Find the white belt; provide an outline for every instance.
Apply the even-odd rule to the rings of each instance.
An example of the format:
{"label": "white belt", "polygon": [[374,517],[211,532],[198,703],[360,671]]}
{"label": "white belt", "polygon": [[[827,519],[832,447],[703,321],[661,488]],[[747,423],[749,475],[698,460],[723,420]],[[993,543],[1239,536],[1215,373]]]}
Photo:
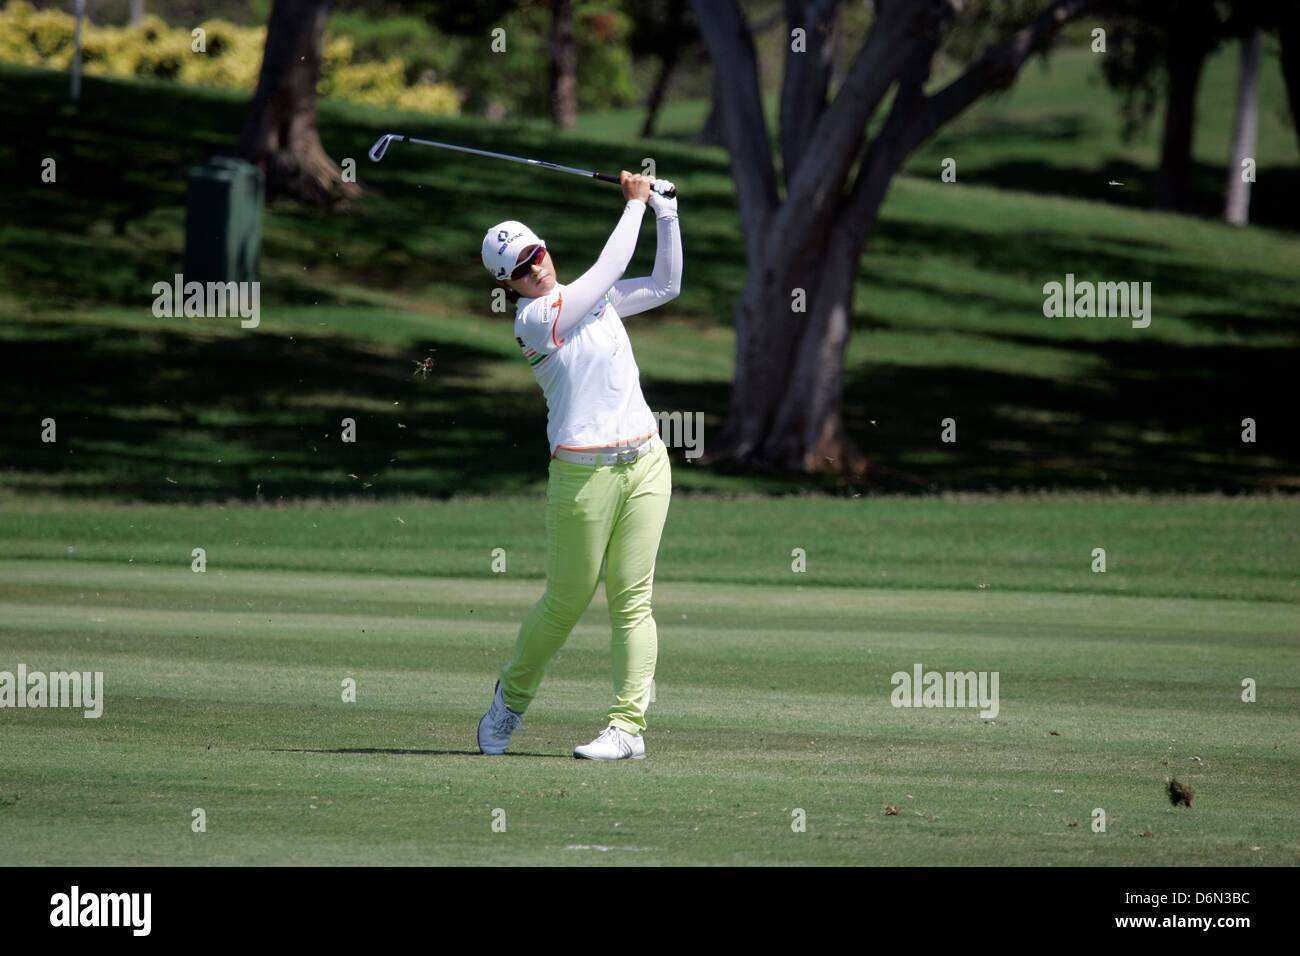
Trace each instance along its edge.
{"label": "white belt", "polygon": [[640,445],[615,452],[579,452],[558,448],[552,454],[552,458],[579,464],[592,465],[604,465],[631,464],[644,455],[654,450],[659,436],[652,436]]}

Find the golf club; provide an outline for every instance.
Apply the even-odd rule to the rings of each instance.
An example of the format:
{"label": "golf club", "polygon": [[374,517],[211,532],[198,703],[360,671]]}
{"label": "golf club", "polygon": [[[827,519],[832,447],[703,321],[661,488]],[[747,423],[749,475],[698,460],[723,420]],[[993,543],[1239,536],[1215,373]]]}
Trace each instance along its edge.
{"label": "golf club", "polygon": [[[402,134],[388,133],[380,137],[371,148],[368,155],[373,162],[380,162],[384,158],[391,143],[403,141],[419,145],[451,150],[464,153],[509,161],[583,176],[618,185],[620,181],[618,177],[539,160],[531,159],[439,142],[410,137]],[[667,198],[675,198],[675,188],[664,191],[656,190]]]}

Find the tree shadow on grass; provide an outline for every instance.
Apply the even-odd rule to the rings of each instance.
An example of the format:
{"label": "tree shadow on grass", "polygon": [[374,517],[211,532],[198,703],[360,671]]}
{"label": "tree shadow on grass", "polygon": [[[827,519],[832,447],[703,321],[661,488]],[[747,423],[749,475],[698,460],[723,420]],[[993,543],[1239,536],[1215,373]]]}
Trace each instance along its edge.
{"label": "tree shadow on grass", "polygon": [[[459,493],[530,492],[546,480],[545,404],[535,387],[503,392],[479,383],[496,354],[439,341],[432,375],[414,377],[406,350],[387,350],[339,339],[252,333],[200,340],[185,334],[65,324],[25,328],[0,351],[0,403],[10,411],[0,424],[7,487],[133,500],[194,502],[244,499],[441,497]],[[1300,487],[1300,437],[1281,419],[1294,362],[1288,349],[1180,345],[1152,340],[1070,340],[1058,346],[1090,356],[1095,374],[1068,380],[964,366],[870,364],[848,370],[844,410],[849,431],[875,461],[908,480],[882,485],[896,490],[1053,487],[1172,490],[1264,490]],[[704,413],[711,429],[722,422],[729,390],[723,382],[646,381],[644,389],[652,409]],[[834,488],[829,479],[754,479],[754,490],[790,491]],[[986,337],[1020,347],[1042,345],[1037,336],[992,332]],[[1258,443],[1241,442],[1243,418],[1257,420]],[[356,420],[356,443],[339,440],[343,418]],[[939,440],[944,418],[956,420],[957,442]],[[42,421],[55,420],[58,442],[41,442]],[[420,343],[415,355],[433,351],[434,343]],[[675,469],[687,466],[675,451]]]}
{"label": "tree shadow on grass", "polygon": [[[425,496],[524,490],[546,475],[545,407],[536,391],[494,391],[472,385],[499,355],[441,342],[429,377],[414,376],[408,350],[387,350],[337,338],[275,335],[259,331],[217,338],[66,324],[28,328],[0,349],[0,403],[10,412],[0,424],[7,486],[21,490],[60,489],[86,495],[164,501],[247,499]],[[41,442],[42,420],[55,420],[58,442]],[[341,441],[344,418],[355,420],[356,442]],[[434,343],[417,343],[409,351],[421,356],[434,351]]]}
{"label": "tree shadow on grass", "polygon": [[[440,341],[393,350],[337,338],[254,332],[218,337],[62,323],[22,327],[0,350],[0,402],[9,412],[0,423],[5,486],[129,500],[194,502],[244,499],[445,497],[457,493],[532,492],[546,480],[545,404],[535,387],[503,391],[484,384],[498,354]],[[1052,345],[1086,357],[1088,376],[1065,379],[967,366],[866,364],[846,373],[845,416],[850,433],[887,474],[880,485],[898,491],[1043,487],[1185,491],[1300,489],[1300,437],[1284,420],[1295,350],[1178,344],[1149,338],[1097,340],[1062,337]],[[703,413],[711,430],[724,419],[729,388],[725,383],[646,380],[642,386],[653,410]],[[753,475],[750,489],[783,492],[836,488],[834,479]],[[1045,344],[1037,335],[990,331],[988,340],[1030,349]],[[411,355],[437,354],[429,378],[412,374]],[[343,443],[339,430],[345,417],[356,422],[356,443]],[[1245,417],[1257,421],[1258,442],[1240,440]],[[944,418],[956,420],[957,442],[940,441]],[[58,442],[41,442],[42,421],[56,422]],[[674,468],[688,467],[677,450]]]}
{"label": "tree shadow on grass", "polygon": [[[936,288],[926,281],[892,273],[885,260],[866,260],[868,306],[854,333],[872,336],[864,327],[893,329],[888,313],[869,299],[873,291],[898,290],[963,311],[962,320],[906,329],[920,339],[954,333],[991,346],[987,358],[996,360],[998,345],[1021,349],[1014,371],[970,363],[895,365],[871,362],[846,371],[846,425],[871,458],[912,479],[899,485],[940,489],[1055,487],[1179,490],[1300,490],[1300,437],[1282,419],[1300,341],[1300,309],[1291,280],[1242,265],[1186,264],[1170,258],[1162,244],[1111,236],[1033,231],[1008,235],[995,242],[975,230],[891,220],[872,251],[924,261],[959,262],[1008,279],[1005,293]],[[1134,330],[1127,319],[1051,320],[1041,316],[1042,284],[1069,272],[1082,280],[1152,282],[1152,327]],[[1033,368],[1032,350],[1051,351],[1058,367],[1064,355],[1074,371],[1054,377]],[[1257,442],[1242,442],[1243,418],[1257,421]],[[941,441],[942,421],[956,420],[956,442]]]}
{"label": "tree shadow on grass", "polygon": [[[1096,356],[1099,372],[1085,380],[1069,381],[966,367],[863,366],[847,375],[845,407],[850,431],[872,456],[939,489],[965,490],[1062,487],[1104,490],[1215,491],[1300,489],[1300,436],[1287,424],[1288,392],[1295,356],[1287,351],[1225,346],[1203,347],[1149,342],[1071,340],[1064,346]],[[1257,421],[1257,443],[1242,442],[1244,418]],[[943,420],[955,421],[956,442],[942,442]],[[1011,335],[990,336],[1022,344],[1038,344],[1036,339]]]}
{"label": "tree shadow on grass", "polygon": [[[1159,337],[1082,340],[1053,325],[1041,333],[961,329],[996,344],[1075,350],[1095,372],[1074,380],[962,366],[869,364],[846,371],[845,412],[849,431],[875,461],[909,478],[898,489],[1050,486],[1179,490],[1296,488],[1300,447],[1278,415],[1288,402],[1299,308],[1290,282],[1228,261],[1188,269],[1157,242],[1039,230],[1007,235],[885,218],[866,259],[870,288],[896,288],[952,306],[974,304],[995,317],[1030,316],[1043,282],[1074,272],[1081,279],[1153,282],[1153,294],[1199,300],[1178,317],[1195,328],[1261,339],[1259,346],[1190,344]],[[545,406],[536,387],[502,391],[485,384],[501,355],[447,342],[417,342],[399,350],[341,338],[256,332],[217,337],[62,322],[12,325],[0,350],[0,462],[7,487],[159,501],[426,496],[532,490],[546,478]],[[80,108],[67,106],[64,75],[0,70],[0,119],[23,134],[0,142],[0,203],[21,227],[0,236],[7,288],[34,303],[147,304],[152,283],[170,277],[181,251],[173,238],[132,249],[126,226],[164,224],[179,234],[187,168],[234,141],[247,104],[178,87],[87,79]],[[318,286],[280,276],[330,263],[343,280],[398,290],[423,286],[431,276],[488,287],[476,254],[485,224],[521,216],[540,224],[566,264],[593,261],[618,210],[612,187],[417,147],[395,148],[383,164],[370,164],[363,154],[380,130],[328,106],[321,113],[322,135],[333,156],[356,159],[371,197],[343,215],[278,204],[268,213],[264,256],[280,268],[266,290],[282,302],[327,302]],[[521,127],[413,122],[404,132],[563,162],[608,171],[639,162],[638,150]],[[711,322],[729,323],[738,252],[724,231],[707,228],[711,216],[735,217],[730,191],[719,187],[692,201],[703,229],[689,237],[691,301],[709,303]],[[876,252],[927,261],[955,260],[1016,281],[1007,294],[954,292],[898,277],[871,262]],[[1011,188],[1070,192],[1061,183],[1084,183],[1100,198],[1121,199],[1101,178],[1138,179],[1138,168],[1111,165],[1092,172],[1035,163],[980,177]],[[727,384],[645,380],[651,408],[703,412],[714,428],[726,409]],[[674,156],[684,177],[724,177],[723,157]],[[833,484],[821,478],[752,479],[750,487],[795,491]],[[414,378],[410,361],[436,351],[437,365],[428,379]],[[45,156],[61,163],[57,189],[38,180]],[[1286,206],[1260,180],[1257,213]],[[1261,424],[1257,445],[1239,441],[1245,416]],[[958,421],[957,443],[939,442],[940,420]],[[40,442],[41,421],[57,421],[58,443]],[[344,417],[356,420],[357,442],[338,439]],[[1197,182],[1207,189],[1219,171],[1197,168]],[[632,270],[646,266],[652,250],[643,242]],[[873,311],[870,321],[888,329],[890,317]],[[1063,125],[1053,135],[1066,141],[1078,132]]]}

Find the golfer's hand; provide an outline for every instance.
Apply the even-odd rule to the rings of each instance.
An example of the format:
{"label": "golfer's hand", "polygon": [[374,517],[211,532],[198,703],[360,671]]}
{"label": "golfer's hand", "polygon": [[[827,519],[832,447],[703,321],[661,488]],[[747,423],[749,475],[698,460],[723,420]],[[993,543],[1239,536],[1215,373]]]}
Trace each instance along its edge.
{"label": "golfer's hand", "polygon": [[[655,179],[652,184],[648,204],[658,218],[667,215],[675,215],[677,211],[677,199],[675,193],[675,186],[672,182],[662,179]],[[664,193],[674,193],[671,199]]]}
{"label": "golfer's hand", "polygon": [[634,199],[649,203],[650,187],[652,180],[648,177],[622,170],[620,174],[620,183],[625,199],[632,200]]}

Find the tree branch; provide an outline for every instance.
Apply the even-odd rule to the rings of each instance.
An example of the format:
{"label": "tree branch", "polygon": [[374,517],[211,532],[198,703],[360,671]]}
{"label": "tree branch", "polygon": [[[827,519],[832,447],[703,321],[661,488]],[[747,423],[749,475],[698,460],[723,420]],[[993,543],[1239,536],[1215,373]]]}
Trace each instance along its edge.
{"label": "tree branch", "polygon": [[788,43],[780,103],[780,141],[783,175],[788,188],[798,164],[811,141],[810,132],[825,110],[834,57],[839,0],[786,0],[787,33],[799,28],[805,31],[806,47],[802,52],[795,51],[792,43]]}
{"label": "tree branch", "polygon": [[958,78],[920,103],[913,116],[904,145],[906,155],[989,91],[1009,87],[1030,55],[1049,46],[1058,32],[1065,24],[1087,12],[1094,4],[1094,0],[1056,0],[1030,23],[999,44],[991,46]]}
{"label": "tree branch", "polygon": [[796,170],[785,200],[774,218],[768,233],[780,248],[800,249],[814,227],[840,201],[848,171],[861,150],[863,130],[908,61],[909,56],[934,28],[935,17],[948,7],[942,0],[910,0],[905,4],[883,5],[835,98],[808,135],[817,146],[816,154],[805,157]]}
{"label": "tree branch", "polygon": [[908,154],[908,135],[919,105],[924,100],[923,87],[929,78],[934,56],[938,48],[940,37],[936,34],[915,50],[905,67],[891,107],[883,126],[867,150],[850,194],[836,223],[835,246],[853,251],[854,261],[877,222],[879,211],[892,180]]}
{"label": "tree branch", "polygon": [[722,115],[749,263],[757,262],[760,258],[768,221],[778,202],[776,175],[772,159],[767,123],[763,110],[759,83],[757,57],[749,28],[736,0],[691,0],[701,34],[712,60],[715,73],[727,79],[718,84],[722,100]]}

